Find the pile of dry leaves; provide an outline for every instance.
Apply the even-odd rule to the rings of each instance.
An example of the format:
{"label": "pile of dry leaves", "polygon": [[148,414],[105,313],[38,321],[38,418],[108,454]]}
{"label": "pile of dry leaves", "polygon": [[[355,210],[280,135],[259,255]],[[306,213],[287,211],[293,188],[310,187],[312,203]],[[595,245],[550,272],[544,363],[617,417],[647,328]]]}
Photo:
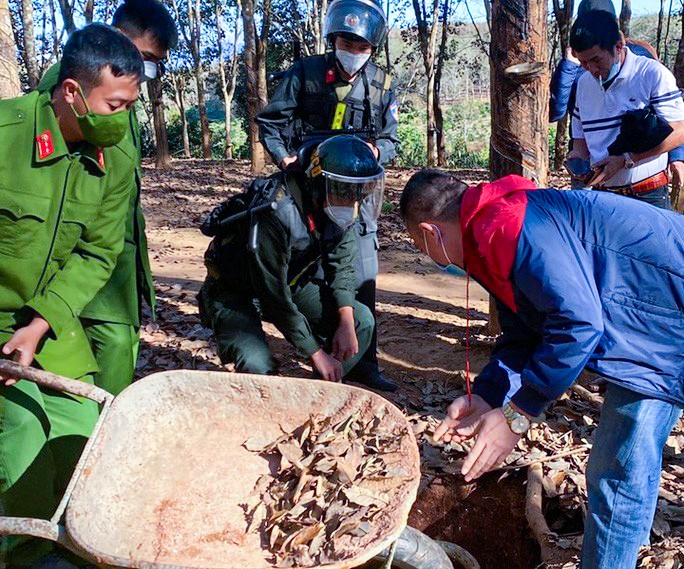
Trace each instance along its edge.
{"label": "pile of dry leaves", "polygon": [[274,475],[264,475],[257,481],[252,498],[245,506],[249,523],[248,532],[264,530],[271,550],[279,567],[306,567],[346,558],[353,552],[353,538],[362,538],[369,534],[383,508],[388,505],[388,490],[406,482],[410,470],[402,465],[401,444],[403,433],[387,429],[382,423],[382,414],[366,419],[358,412],[339,421],[315,416],[290,433],[286,433],[264,448],[255,440],[250,439],[243,444],[248,450],[278,459],[279,465]]}

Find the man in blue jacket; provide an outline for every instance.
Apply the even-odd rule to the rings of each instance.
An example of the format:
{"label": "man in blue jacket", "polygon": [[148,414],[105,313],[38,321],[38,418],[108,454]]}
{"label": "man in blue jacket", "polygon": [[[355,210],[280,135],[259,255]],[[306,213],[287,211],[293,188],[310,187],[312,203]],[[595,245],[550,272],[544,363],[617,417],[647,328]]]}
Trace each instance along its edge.
{"label": "man in blue jacket", "polygon": [[589,505],[582,556],[582,568],[634,569],[639,547],[647,543],[657,501],[663,448],[684,404],[684,216],[604,192],[535,190],[533,182],[514,175],[472,188],[445,173],[427,169],[411,177],[401,197],[401,214],[417,247],[450,272],[455,265],[463,268],[497,298],[503,332],[488,363],[475,381],[472,403],[465,396],[454,401],[434,435],[437,440],[458,441],[477,436],[462,470],[468,482],[502,462],[529,428],[530,421],[571,386],[585,366],[609,381],[600,422],[596,432],[587,470]]}

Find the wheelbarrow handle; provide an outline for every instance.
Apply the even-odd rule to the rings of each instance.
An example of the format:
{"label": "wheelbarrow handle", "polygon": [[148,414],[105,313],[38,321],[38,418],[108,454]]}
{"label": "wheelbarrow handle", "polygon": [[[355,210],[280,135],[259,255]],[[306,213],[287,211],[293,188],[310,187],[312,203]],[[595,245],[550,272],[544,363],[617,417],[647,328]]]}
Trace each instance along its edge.
{"label": "wheelbarrow handle", "polygon": [[50,520],[14,517],[0,516],[0,536],[7,535],[18,535],[31,536],[54,541],[73,551],[78,553],[77,547],[71,542],[60,522],[77,481],[84,468],[85,463],[113,400],[114,396],[105,390],[88,383],[63,377],[46,371],[18,364],[9,360],[0,359],[0,374],[19,379],[31,381],[43,387],[83,397],[94,401],[101,405],[101,412],[98,420],[77,464],[71,479],[54,515]]}
{"label": "wheelbarrow handle", "polygon": [[107,401],[111,400],[115,397],[103,389],[91,384],[57,375],[49,372],[31,367],[21,365],[10,360],[0,359],[0,374],[11,376],[17,379],[24,379],[29,380],[41,386],[83,397],[93,400],[102,405]]}

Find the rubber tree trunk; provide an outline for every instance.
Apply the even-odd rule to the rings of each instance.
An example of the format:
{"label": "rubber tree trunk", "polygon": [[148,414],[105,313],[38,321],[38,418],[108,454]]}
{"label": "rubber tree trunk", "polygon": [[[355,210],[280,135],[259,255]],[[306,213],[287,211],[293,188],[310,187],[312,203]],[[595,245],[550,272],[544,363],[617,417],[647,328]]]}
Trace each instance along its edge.
{"label": "rubber tree trunk", "polygon": [[15,40],[12,29],[11,17],[7,0],[0,0],[0,99],[15,97],[21,95],[21,90],[18,72]]}
{"label": "rubber tree trunk", "polygon": [[37,86],[39,81],[38,63],[36,55],[34,18],[33,4],[32,0],[21,0],[21,18],[23,29],[23,59],[27,75],[27,78],[30,90],[34,90]]}
{"label": "rubber tree trunk", "polygon": [[619,20],[620,29],[626,37],[630,37],[630,27],[632,11],[631,6],[631,0],[622,0],[622,3]]}
{"label": "rubber tree trunk", "polygon": [[156,153],[155,164],[157,168],[164,169],[169,169],[171,166],[171,158],[169,150],[168,139],[164,114],[162,87],[160,78],[155,79],[147,82],[148,90],[152,112],[153,121],[156,145]]}
{"label": "rubber tree trunk", "polygon": [[[492,26],[490,51],[491,105],[490,174],[493,180],[509,174],[518,174],[532,179],[540,186],[546,186],[548,174],[548,117],[549,83],[547,31],[547,0],[492,0]],[[499,333],[498,324],[490,319],[490,334]],[[490,301],[490,313],[494,310]]]}
{"label": "rubber tree trunk", "polygon": [[172,77],[176,100],[178,106],[181,125],[181,129],[183,145],[183,152],[184,158],[191,158],[191,152],[185,104],[185,96],[184,92],[185,88],[185,79],[182,77]]}
{"label": "rubber tree trunk", "polygon": [[256,25],[254,16],[255,0],[243,0],[242,5],[242,13],[245,44],[243,55],[247,80],[246,84],[247,92],[247,107],[249,119],[249,141],[251,157],[251,173],[261,173],[265,167],[265,150],[260,142],[258,126],[255,119],[261,109],[260,100],[259,78],[260,76],[257,49]]}
{"label": "rubber tree trunk", "polygon": [[208,159],[212,159],[212,143],[206,104],[205,93],[205,89],[201,61],[197,61],[194,70],[196,82],[198,101],[198,107],[202,139],[201,143],[203,158]]}
{"label": "rubber tree trunk", "polygon": [[684,16],[682,19],[682,29],[680,39],[679,41],[677,54],[675,60],[674,69],[674,73],[677,83],[680,88],[684,87]]}

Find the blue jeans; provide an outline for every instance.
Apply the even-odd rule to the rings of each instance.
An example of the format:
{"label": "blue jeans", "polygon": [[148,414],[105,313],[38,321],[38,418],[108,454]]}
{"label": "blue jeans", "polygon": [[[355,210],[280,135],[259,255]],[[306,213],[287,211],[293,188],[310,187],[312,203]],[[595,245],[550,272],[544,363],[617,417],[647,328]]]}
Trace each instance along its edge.
{"label": "blue jeans", "polygon": [[581,569],[635,569],[639,547],[648,544],[650,531],[656,509],[662,464],[662,450],[670,433],[679,418],[681,411],[676,405],[648,397],[609,382],[599,424],[596,431],[586,473],[589,507],[585,528],[581,565]]}
{"label": "blue jeans", "polygon": [[660,208],[670,210],[671,208],[669,188],[667,184],[648,192],[644,192],[633,196],[635,198]]}

